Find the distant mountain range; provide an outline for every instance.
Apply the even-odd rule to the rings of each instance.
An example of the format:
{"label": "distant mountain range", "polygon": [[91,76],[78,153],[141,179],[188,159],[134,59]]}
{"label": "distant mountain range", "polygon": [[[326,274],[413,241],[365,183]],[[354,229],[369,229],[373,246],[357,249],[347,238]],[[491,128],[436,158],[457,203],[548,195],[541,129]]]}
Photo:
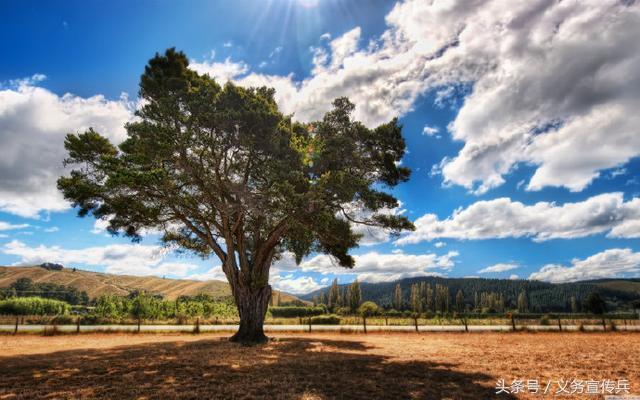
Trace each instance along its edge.
{"label": "distant mountain range", "polygon": [[[475,293],[500,293],[503,297],[507,308],[516,308],[519,295],[522,291],[526,291],[530,312],[571,311],[571,298],[575,296],[578,306],[590,292],[598,292],[606,301],[610,310],[631,309],[640,298],[640,279],[606,279],[557,284],[537,281],[500,279],[420,277],[404,279],[399,281],[376,283],[360,283],[363,301],[373,301],[379,305],[389,308],[393,307],[396,284],[400,284],[404,306],[408,308],[411,288],[413,284],[424,282],[434,287],[437,283],[448,287],[452,303],[458,291],[462,290],[465,304],[474,305]],[[323,293],[327,297],[330,287],[326,287],[299,297],[309,301]],[[348,285],[338,285],[342,291],[346,290]]]}
{"label": "distant mountain range", "polygon": [[[171,279],[152,276],[145,277],[109,274],[62,267],[56,264],[43,264],[43,266],[15,267],[0,267],[0,288],[5,288],[20,278],[29,278],[35,283],[53,283],[73,287],[80,291],[85,291],[91,300],[104,294],[126,295],[135,290],[142,290],[154,294],[159,294],[168,299],[174,299],[182,295],[192,296],[203,293],[219,297],[232,296],[227,282],[214,280],[204,281]],[[287,293],[281,293],[281,301],[293,301],[297,298]]]}

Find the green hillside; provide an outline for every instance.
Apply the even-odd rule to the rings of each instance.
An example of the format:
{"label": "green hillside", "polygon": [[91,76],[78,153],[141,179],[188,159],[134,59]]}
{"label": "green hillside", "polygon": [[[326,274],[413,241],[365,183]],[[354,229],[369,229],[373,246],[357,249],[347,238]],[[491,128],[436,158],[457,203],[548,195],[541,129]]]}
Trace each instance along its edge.
{"label": "green hillside", "polygon": [[[499,295],[503,299],[506,309],[516,309],[518,302],[518,297],[522,292],[526,293],[529,311],[534,312],[566,312],[571,311],[571,298],[574,297],[579,308],[586,296],[593,292],[597,292],[605,299],[610,310],[621,310],[632,309],[634,302],[640,300],[640,279],[624,279],[589,281],[555,284],[546,282],[523,280],[468,278],[454,278],[423,277],[404,279],[399,281],[376,283],[360,283],[363,301],[373,301],[386,308],[394,308],[394,296],[397,283],[401,286],[403,309],[410,309],[410,294],[412,285],[423,283],[432,287],[436,285],[442,285],[448,288],[450,303],[453,304],[458,291],[462,292],[466,308],[474,307],[478,297],[482,297],[482,293]],[[322,294],[327,297],[331,288],[327,287],[302,296],[306,300],[319,299]],[[339,285],[340,291],[346,293],[348,285]]]}

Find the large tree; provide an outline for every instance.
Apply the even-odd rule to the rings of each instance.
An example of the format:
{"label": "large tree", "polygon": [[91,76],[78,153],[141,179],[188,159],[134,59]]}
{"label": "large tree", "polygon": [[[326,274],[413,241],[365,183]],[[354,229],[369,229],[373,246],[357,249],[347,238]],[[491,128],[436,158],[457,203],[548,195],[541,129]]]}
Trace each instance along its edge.
{"label": "large tree", "polygon": [[240,328],[231,340],[245,342],[264,342],[263,323],[270,297],[269,273],[272,263],[286,252],[294,254],[297,263],[311,253],[329,253],[341,267],[352,268],[355,262],[348,251],[357,246],[360,236],[352,228],[357,224],[386,229],[395,234],[414,227],[408,220],[389,211],[398,206],[398,201],[384,190],[408,179],[410,171],[399,164],[406,150],[397,119],[372,129],[353,119],[354,105],[345,98],[338,98],[320,121],[299,124],[279,111],[271,88],[243,88],[230,83],[221,86],[207,75],[201,75],[189,69],[186,54],[170,49],[150,60],[140,80],[141,107],[136,112],[137,119],[126,126],[128,138],[116,146],[92,129],[80,134],[68,134],[64,143],[69,155],[64,164],[73,166],[69,175],[59,178],[58,187],[78,210],[80,216],[92,215],[109,221],[108,230],[113,234],[123,233],[137,242],[144,230],[159,230],[165,244],[184,251],[191,251],[203,257],[217,256],[231,288],[240,316]]}

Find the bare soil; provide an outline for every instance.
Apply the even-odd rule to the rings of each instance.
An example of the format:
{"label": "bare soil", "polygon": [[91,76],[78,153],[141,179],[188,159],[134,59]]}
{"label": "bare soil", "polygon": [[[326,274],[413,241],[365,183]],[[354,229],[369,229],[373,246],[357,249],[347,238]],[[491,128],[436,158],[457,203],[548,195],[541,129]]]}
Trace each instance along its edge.
{"label": "bare soil", "polygon": [[[145,399],[403,399],[430,399],[551,398],[553,393],[546,395],[526,393],[496,395],[496,383],[502,378],[509,386],[514,379],[537,379],[542,387],[547,381],[628,379],[632,394],[640,394],[640,335],[632,333],[430,333],[423,334],[389,333],[358,335],[324,333],[320,334],[278,334],[266,345],[247,347],[229,342],[221,335],[157,334],[89,334],[46,337],[33,335],[0,335],[0,399],[64,398]],[[603,398],[595,395],[564,394],[557,398]],[[555,384],[550,388],[554,391],[559,387]]]}

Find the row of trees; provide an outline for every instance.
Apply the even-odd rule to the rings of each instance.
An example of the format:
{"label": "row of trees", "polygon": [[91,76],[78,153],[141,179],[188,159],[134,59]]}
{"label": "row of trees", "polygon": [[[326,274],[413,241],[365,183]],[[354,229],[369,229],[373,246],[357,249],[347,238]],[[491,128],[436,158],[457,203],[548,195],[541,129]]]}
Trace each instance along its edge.
{"label": "row of trees", "polygon": [[[577,282],[558,284],[537,281],[498,279],[421,277],[406,279],[398,282],[360,283],[363,299],[374,301],[385,309],[411,310],[414,306],[411,297],[412,285],[417,284],[419,289],[421,284],[430,286],[433,292],[432,298],[435,304],[436,285],[446,286],[450,292],[443,302],[448,298],[450,311],[456,311],[456,303],[464,305],[465,310],[482,312],[483,307],[486,311],[491,310],[498,312],[503,309],[508,311],[519,310],[527,310],[533,313],[562,312],[586,312],[584,304],[589,293],[597,293],[605,300],[610,310],[632,310],[639,299],[639,295],[629,291],[624,291],[611,287],[606,287],[590,282]],[[435,305],[429,307],[423,303],[423,310],[435,310]],[[462,301],[455,301],[460,297],[458,292],[462,292]]]}
{"label": "row of trees", "polygon": [[327,295],[323,292],[318,295],[313,297],[312,301],[314,305],[324,305],[332,312],[342,312],[347,311],[355,314],[362,302],[362,293],[357,277],[354,282],[342,289],[339,287],[337,279],[334,279]]}
{"label": "row of trees", "polygon": [[73,287],[46,282],[40,283],[35,283],[29,278],[20,278],[15,281],[5,288],[0,288],[0,299],[4,298],[21,297],[38,297],[42,298],[60,300],[72,305],[87,305],[89,302],[89,297],[85,291],[81,291]]}
{"label": "row of trees", "polygon": [[[468,293],[459,288],[453,292],[448,285],[423,281],[412,283],[406,291],[400,283],[396,284],[393,293],[392,300],[383,304],[382,308],[402,312],[445,314],[452,313],[503,313],[509,311],[516,311],[520,313],[540,312],[542,308],[531,303],[539,304],[539,293],[532,296],[524,285],[516,295],[510,294],[500,291],[476,291],[472,293]],[[314,304],[324,305],[332,312],[343,314],[357,314],[358,307],[362,304],[363,297],[360,283],[356,279],[351,285],[339,286],[335,279],[326,294],[322,292],[312,298]],[[593,294],[602,302],[602,307],[606,308],[606,304],[596,290],[585,294],[579,291],[580,300],[577,295],[572,295],[565,299],[567,305],[558,311],[578,313],[583,312],[590,312],[594,309]]]}
{"label": "row of trees", "polygon": [[137,319],[161,320],[168,319],[194,318],[199,317],[208,318],[212,317],[229,318],[237,316],[237,309],[231,301],[217,299],[205,294],[194,296],[182,296],[174,300],[167,300],[160,297],[138,292],[127,297],[108,295],[100,296],[96,301],[96,305],[93,314],[99,318],[120,319],[130,317]]}
{"label": "row of trees", "polygon": [[70,307],[66,302],[58,300],[35,297],[15,297],[2,300],[0,300],[0,315],[63,315],[68,314]]}

